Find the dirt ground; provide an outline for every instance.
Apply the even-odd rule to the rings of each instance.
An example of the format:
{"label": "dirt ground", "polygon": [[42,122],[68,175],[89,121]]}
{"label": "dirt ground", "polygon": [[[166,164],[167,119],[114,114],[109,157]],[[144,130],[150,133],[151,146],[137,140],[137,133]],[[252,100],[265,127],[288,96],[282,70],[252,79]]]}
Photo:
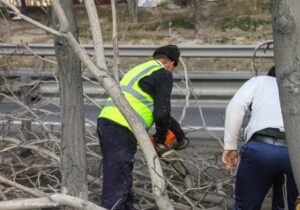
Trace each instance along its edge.
{"label": "dirt ground", "polygon": [[[199,35],[195,37],[194,27],[193,8],[188,6],[177,9],[168,9],[167,7],[151,8],[139,8],[139,19],[138,23],[132,23],[128,14],[127,6],[123,4],[119,4],[117,17],[118,21],[119,44],[166,44],[170,42],[177,44],[254,44],[272,38],[271,18],[268,10],[264,10],[253,7],[248,8],[247,5],[226,5],[212,2],[204,4],[201,11]],[[52,36],[22,20],[13,20],[13,15],[9,15],[2,10],[0,21],[1,26],[0,37],[1,42],[16,43],[24,42],[31,43],[52,43]],[[99,17],[101,23],[103,38],[105,43],[112,43],[111,36],[112,29],[111,12],[110,5],[98,6]],[[92,43],[91,35],[88,24],[88,19],[85,8],[76,6],[75,10],[80,32],[80,42],[84,44]],[[36,8],[28,8],[25,12],[25,14],[49,26],[50,22],[51,14],[47,14],[48,11]],[[171,33],[169,26],[171,22]]]}
{"label": "dirt ground", "polygon": [[[267,40],[272,39],[272,34],[271,19],[269,11],[261,5],[255,5],[252,0],[248,3],[241,1],[231,1],[231,3],[210,2],[206,3],[202,6],[200,19],[200,27],[197,38],[195,36],[193,10],[191,5],[175,9],[171,9],[166,6],[155,8],[139,8],[138,23],[131,23],[126,4],[119,4],[117,9],[118,29],[118,36],[119,44],[142,44],[161,45],[171,43],[181,45],[185,45],[236,44],[257,44]],[[28,43],[53,43],[53,36],[22,20],[13,20],[13,15],[10,15],[2,9],[0,16],[0,43],[7,43],[21,44]],[[229,71],[251,70],[251,59],[228,59],[216,58],[214,59],[194,58],[185,60],[188,70],[194,71],[231,70]],[[110,5],[104,5],[97,8],[101,24],[103,39],[105,44],[112,44],[112,22]],[[80,35],[79,39],[81,44],[92,44],[91,34],[85,9],[78,5],[75,9]],[[29,8],[24,12],[30,17],[47,25],[51,25],[51,16],[48,10],[43,10],[36,8]],[[17,66],[39,68],[42,64],[34,59],[28,59],[24,60],[8,58],[6,63],[2,66]],[[140,62],[130,59],[121,59],[120,64],[122,69],[126,69],[133,63]],[[262,68],[267,68],[273,61],[269,59],[258,61],[262,63]],[[107,60],[109,66],[111,61]]]}

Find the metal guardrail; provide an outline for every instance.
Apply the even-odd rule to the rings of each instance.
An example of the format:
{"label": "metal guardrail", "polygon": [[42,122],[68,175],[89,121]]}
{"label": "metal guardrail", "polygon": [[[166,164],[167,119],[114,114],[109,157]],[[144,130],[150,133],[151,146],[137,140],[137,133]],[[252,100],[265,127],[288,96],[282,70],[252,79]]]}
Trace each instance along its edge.
{"label": "metal guardrail", "polygon": [[[219,72],[213,73],[197,72],[195,73],[189,73],[188,77],[190,81],[190,100],[196,99],[210,105],[208,106],[221,104],[225,105],[234,94],[239,87],[247,80],[255,74],[248,72]],[[58,96],[59,91],[57,83],[54,80],[54,75],[53,71],[43,71],[21,70],[16,70],[14,71],[0,71],[0,75],[13,80],[20,78],[29,77],[31,78],[31,83],[35,83],[34,80],[40,80],[39,85],[34,88],[31,93],[31,96],[42,95],[46,97]],[[183,102],[187,94],[183,75],[178,74],[174,74],[174,85],[172,93],[172,101],[176,100],[176,103]],[[107,96],[104,89],[100,86],[87,81],[83,81],[83,92],[94,99],[104,100]],[[21,88],[18,86],[12,83],[10,88],[15,94],[21,93]],[[6,88],[7,87],[0,86],[3,93],[9,93]],[[94,79],[90,73],[86,73],[85,76]],[[41,82],[46,80],[46,82]]]}
{"label": "metal guardrail", "polygon": [[[254,75],[254,73],[245,71],[235,72],[224,71],[212,72],[195,71],[187,73],[189,77],[192,81],[199,80],[243,80],[248,79]],[[54,69],[47,69],[42,71],[38,69],[26,68],[21,68],[23,69],[12,70],[14,69],[6,70],[1,70],[0,68],[0,76],[4,76],[10,78],[18,78],[24,76],[26,76],[34,78],[44,78],[53,79],[54,76],[59,76],[57,71]],[[184,76],[183,77],[183,73],[175,71],[173,75],[175,80],[182,80]],[[94,79],[94,75],[87,71],[83,71],[82,75],[92,79]]]}
{"label": "metal guardrail", "polygon": [[[253,51],[258,45],[178,45],[181,51],[181,55],[184,57],[191,57],[214,58],[251,58],[253,55]],[[44,56],[55,56],[54,45],[52,44],[30,44],[26,46],[31,49],[29,50],[25,47],[21,45],[9,44],[0,44],[0,56],[17,55],[24,55],[29,56],[33,54]],[[159,45],[119,45],[119,55],[122,57],[146,57],[151,56],[154,50]],[[256,54],[256,57],[267,58],[273,58],[273,51],[272,47],[267,49],[259,49]],[[105,56],[113,56],[113,49],[112,45],[104,45]],[[81,45],[88,53],[92,54],[94,53],[94,49],[93,45]]]}

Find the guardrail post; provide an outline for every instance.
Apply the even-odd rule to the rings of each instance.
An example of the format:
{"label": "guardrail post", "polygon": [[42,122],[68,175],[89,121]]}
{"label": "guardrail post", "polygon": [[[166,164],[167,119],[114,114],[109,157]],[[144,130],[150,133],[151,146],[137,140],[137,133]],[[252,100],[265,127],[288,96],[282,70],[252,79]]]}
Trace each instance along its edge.
{"label": "guardrail post", "polygon": [[[31,102],[31,97],[29,94],[30,88],[31,88],[29,84],[31,80],[32,79],[28,76],[22,76],[21,79],[22,86],[21,87],[21,99],[25,106],[30,106]],[[26,114],[25,114],[24,118],[22,121],[21,126],[21,130],[24,136],[25,141],[26,141],[30,140],[31,136],[31,119],[27,119],[25,118],[30,118],[30,114],[28,113]]]}

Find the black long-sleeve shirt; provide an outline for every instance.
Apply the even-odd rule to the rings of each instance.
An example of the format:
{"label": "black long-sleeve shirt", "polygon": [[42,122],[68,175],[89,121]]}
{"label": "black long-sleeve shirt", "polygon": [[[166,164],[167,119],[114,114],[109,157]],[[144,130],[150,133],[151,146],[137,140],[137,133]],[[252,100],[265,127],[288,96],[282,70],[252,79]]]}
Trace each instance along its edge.
{"label": "black long-sleeve shirt", "polygon": [[153,114],[156,127],[156,132],[155,136],[158,143],[163,143],[166,137],[168,130],[171,129],[179,141],[183,140],[184,134],[179,124],[171,115],[171,95],[173,84],[173,77],[172,73],[161,67],[161,69],[146,77],[140,80],[139,85],[142,89],[150,95],[154,100],[154,109]]}

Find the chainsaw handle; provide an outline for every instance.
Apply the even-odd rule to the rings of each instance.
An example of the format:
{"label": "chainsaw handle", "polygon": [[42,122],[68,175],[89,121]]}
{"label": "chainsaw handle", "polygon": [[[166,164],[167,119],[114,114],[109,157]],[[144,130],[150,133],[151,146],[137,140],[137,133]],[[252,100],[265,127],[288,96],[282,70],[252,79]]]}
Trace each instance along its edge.
{"label": "chainsaw handle", "polygon": [[174,148],[177,150],[181,150],[187,148],[190,142],[190,140],[186,137],[184,137],[182,141],[177,143],[176,147]]}

